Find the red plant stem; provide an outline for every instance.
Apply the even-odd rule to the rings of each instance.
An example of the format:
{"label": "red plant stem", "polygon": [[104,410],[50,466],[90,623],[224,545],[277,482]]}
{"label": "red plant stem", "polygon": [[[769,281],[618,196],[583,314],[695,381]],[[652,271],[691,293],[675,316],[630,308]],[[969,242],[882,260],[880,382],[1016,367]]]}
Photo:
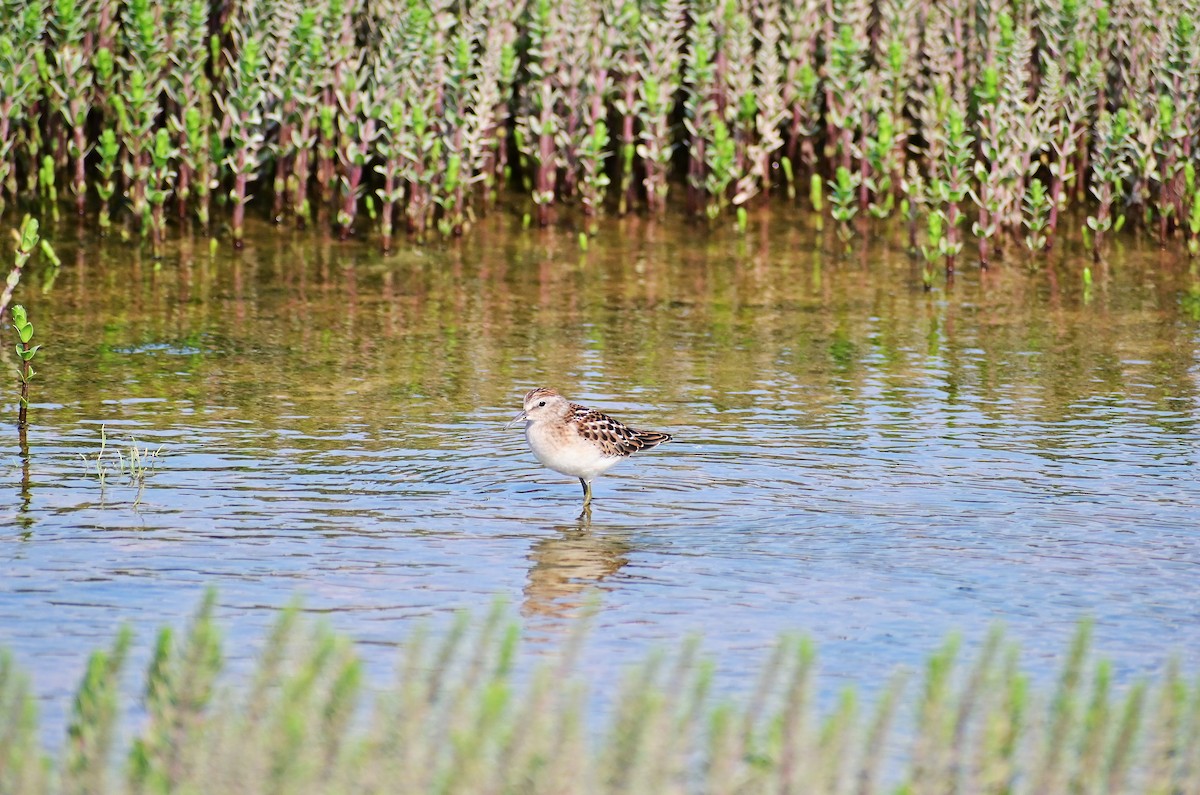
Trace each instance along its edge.
{"label": "red plant stem", "polygon": [[1111,196],[1111,188],[1106,182],[1101,191],[1101,196],[1097,218],[1099,227],[1095,232],[1093,238],[1093,260],[1099,263],[1101,256],[1101,252],[1103,248],[1105,223],[1110,214]]}
{"label": "red plant stem", "polygon": [[[576,162],[572,162],[578,155],[578,151],[570,151],[567,159],[568,165],[563,174],[561,190],[562,195],[568,197],[574,195],[577,175]],[[568,112],[564,132],[567,141],[574,141],[580,115],[574,112]],[[580,101],[578,87],[573,80],[565,98],[566,108],[573,109],[577,107]]]}
{"label": "red plant stem", "polygon": [[[295,214],[298,228],[304,228],[306,221],[304,214],[304,205],[307,200],[307,192],[309,176],[309,146],[305,144],[298,148],[295,157],[293,172],[295,180],[295,192],[292,198],[293,211]],[[299,139],[303,142],[308,142],[311,126],[311,114],[304,114],[301,119]]]}
{"label": "red plant stem", "polygon": [[1051,179],[1049,193],[1050,207],[1048,221],[1046,229],[1046,236],[1045,251],[1051,250],[1053,246],[1058,217],[1058,211],[1059,199],[1062,189],[1061,168],[1059,173],[1054,174]]}
{"label": "red plant stem", "polygon": [[182,219],[186,217],[187,203],[187,198],[190,191],[192,169],[186,162],[181,161],[179,165],[176,187],[176,193],[178,200],[178,210],[179,218]]}
{"label": "red plant stem", "polygon": [[[23,429],[27,426],[28,393],[29,387],[28,383],[30,364],[28,361],[22,361],[21,367],[22,375],[22,379],[20,392],[18,426]],[[22,342],[22,349],[27,350],[27,346]]]}
{"label": "red plant stem", "polygon": [[702,183],[705,174],[706,142],[702,136],[695,141],[695,156],[689,159],[688,167],[689,171],[689,178],[687,188],[687,205],[690,213],[699,214],[704,204],[704,193]]}
{"label": "red plant stem", "polygon": [[555,170],[554,157],[554,143],[552,135],[545,131],[549,128],[551,109],[547,100],[550,91],[546,88],[541,115],[542,131],[539,136],[538,149],[538,163],[535,170],[535,189],[538,193],[537,218],[539,225],[546,226],[550,221],[549,197],[553,190]]}
{"label": "red plant stem", "polygon": [[424,173],[424,164],[418,159],[413,168],[414,178],[409,187],[409,207],[408,230],[419,238],[423,238],[426,227],[426,206],[427,200],[426,191],[422,184],[422,180]]}
{"label": "red plant stem", "polygon": [[[276,171],[274,181],[274,192],[272,214],[273,220],[277,223],[281,221],[284,213],[284,207],[287,196],[287,178],[288,168],[291,164],[290,158],[281,152],[276,164]],[[294,108],[294,102],[289,101],[284,114],[285,120],[281,123],[279,133],[279,141],[286,143],[290,141],[292,136],[292,123],[288,120]]]}
{"label": "red plant stem", "polygon": [[[634,199],[634,187],[632,174],[625,171],[627,167],[624,157],[624,151],[628,148],[636,145],[634,134],[634,120],[632,110],[627,110],[622,119],[622,161],[621,166],[624,191],[619,200],[619,213],[623,215],[627,212]],[[624,81],[624,104],[627,109],[632,109],[636,96],[636,76],[632,74],[626,74]],[[632,163],[627,166],[632,171]]]}
{"label": "red plant stem", "polygon": [[383,194],[385,198],[381,208],[381,247],[384,252],[390,251],[392,246],[394,209],[395,203],[393,199],[395,184],[395,174],[397,170],[393,163],[389,163],[384,178]]}
{"label": "red plant stem", "polygon": [[[453,232],[456,236],[462,235],[464,228],[464,179],[460,176],[455,187],[452,222]],[[462,126],[455,130],[454,151],[462,152]],[[368,126],[368,139],[370,131],[370,126]],[[372,124],[368,120],[368,125]]]}
{"label": "red plant stem", "polygon": [[[947,217],[947,230],[946,234],[951,244],[956,243],[959,237],[958,232],[957,223],[959,215],[959,210],[957,202],[951,201],[948,206]],[[947,275],[953,275],[955,267],[955,254],[951,253],[946,257],[946,271]],[[952,246],[951,252],[957,247]]]}
{"label": "red plant stem", "polygon": [[146,195],[146,190],[147,186],[144,177],[147,154],[144,149],[135,156],[134,161],[135,166],[134,171],[135,176],[134,179],[133,191],[134,195],[133,200],[134,206],[138,208],[138,223],[141,224],[143,219],[143,213],[147,202]]}
{"label": "red plant stem", "polygon": [[163,205],[156,202],[151,209],[151,245],[153,254],[156,258],[161,255],[163,241],[162,237],[163,221]]}
{"label": "red plant stem", "polygon": [[[592,97],[588,128],[589,138],[595,135],[597,125],[604,117],[604,89],[607,85],[608,73],[605,68],[599,67],[596,73],[594,84],[597,88]],[[587,216],[595,215],[598,209],[590,201],[584,203],[584,211]],[[595,164],[596,169],[603,169],[602,161]]]}
{"label": "red plant stem", "polygon": [[247,187],[247,177],[245,169],[245,162],[246,156],[244,151],[240,151],[237,158],[238,171],[235,180],[235,195],[233,207],[232,223],[234,247],[240,250],[244,245],[244,229],[245,207]]}
{"label": "red plant stem", "polygon": [[[73,141],[77,152],[74,164],[74,188],[77,214],[81,216],[86,213],[86,196],[87,192],[86,171],[86,162],[87,146],[85,125],[79,123],[73,130]],[[72,104],[70,112],[73,120],[78,118],[77,99]]]}
{"label": "red plant stem", "polygon": [[[863,155],[860,159],[860,171],[859,202],[860,212],[865,213],[869,204],[869,179],[871,170],[868,159],[866,155],[867,141],[866,131],[864,130],[862,134],[861,149]],[[764,180],[765,184],[770,180]],[[768,173],[765,169],[764,175]]]}
{"label": "red plant stem", "polygon": [[[357,205],[359,189],[362,181],[363,166],[357,162],[349,166],[347,173],[347,184],[343,199],[343,216],[345,220],[342,226],[340,234],[342,241],[350,237],[357,212]],[[363,125],[363,141],[369,141],[372,136],[374,121],[368,118]],[[353,146],[357,144],[347,144]]]}

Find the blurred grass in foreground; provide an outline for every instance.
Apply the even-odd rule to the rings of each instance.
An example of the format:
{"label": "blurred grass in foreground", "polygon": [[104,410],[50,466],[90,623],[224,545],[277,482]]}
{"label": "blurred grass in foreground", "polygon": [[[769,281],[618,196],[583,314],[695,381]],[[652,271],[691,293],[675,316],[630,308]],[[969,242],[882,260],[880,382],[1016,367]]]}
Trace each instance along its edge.
{"label": "blurred grass in foreground", "polygon": [[582,678],[572,673],[582,632],[527,678],[514,676],[520,631],[499,607],[480,623],[461,616],[440,638],[418,631],[404,645],[395,682],[364,695],[362,669],[349,640],[286,610],[266,641],[250,682],[220,683],[221,641],[212,617],[216,597],[210,592],[183,637],[162,629],[145,679],[143,721],[129,749],[116,749],[119,675],[132,635],[123,629],[110,650],[93,653],[76,697],[65,746],[53,759],[40,748],[33,697],[9,655],[0,653],[0,793],[213,792],[662,793],[1200,793],[1200,688],[1186,684],[1173,665],[1156,681],[1114,690],[1109,665],[1089,660],[1089,627],[1081,624],[1052,692],[1034,690],[1019,670],[1016,651],[994,631],[973,660],[961,661],[956,638],[931,655],[921,677],[895,676],[867,706],[848,688],[830,712],[816,708],[813,645],[793,637],[782,637],[744,698],[720,699],[710,692],[713,669],[691,641],[675,652],[653,655],[629,671],[621,688],[603,699],[601,720]]}

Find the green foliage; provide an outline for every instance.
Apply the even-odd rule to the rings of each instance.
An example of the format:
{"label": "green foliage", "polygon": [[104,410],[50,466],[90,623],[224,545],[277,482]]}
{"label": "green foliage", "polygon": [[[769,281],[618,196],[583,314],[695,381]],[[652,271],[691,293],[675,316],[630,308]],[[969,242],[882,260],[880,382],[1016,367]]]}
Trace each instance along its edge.
{"label": "green foliage", "polygon": [[1195,257],[1200,255],[1200,190],[1193,190],[1191,194],[1191,210],[1187,222],[1188,236],[1188,249],[1190,256]]}
{"label": "green foliage", "polygon": [[100,793],[109,791],[110,775],[110,753],[114,747],[119,709],[119,676],[132,641],[132,632],[126,627],[120,631],[110,651],[95,651],[89,659],[84,677],[76,693],[70,721],[67,728],[68,743],[64,754],[62,776],[64,793]]}
{"label": "green foliage", "polygon": [[34,329],[23,306],[18,304],[13,306],[11,311],[12,323],[17,339],[15,349],[18,359],[17,373],[19,385],[19,414],[18,425],[23,428],[27,425],[29,385],[36,373],[32,365],[32,361],[42,345],[30,345],[34,334]]}
{"label": "green foliage", "polygon": [[[0,316],[3,316],[10,303],[21,276],[24,267],[34,252],[40,247],[51,266],[42,290],[48,289],[61,263],[49,242],[40,238],[38,222],[30,216],[26,216],[18,233],[14,264],[7,278],[4,289],[0,296]],[[18,304],[11,307],[11,319],[13,330],[16,336],[15,349],[18,361],[17,374],[19,386],[19,427],[23,429],[27,423],[29,385],[36,373],[31,364],[42,345],[31,345],[35,331],[24,306]]]}
{"label": "green foliage", "polygon": [[116,191],[116,183],[115,178],[120,150],[114,130],[110,127],[104,129],[101,133],[97,149],[99,154],[97,193],[100,199],[99,224],[101,231],[106,231],[111,225],[111,208],[110,203]]}
{"label": "green foliage", "polygon": [[1080,203],[1095,253],[1128,221],[1156,225],[1164,243],[1191,223],[1194,189],[1179,186],[1187,167],[1195,168],[1195,130],[1200,128],[1195,8],[1186,0],[1167,0],[1151,17],[1108,4],[980,2],[968,13],[957,5],[766,0],[570,0],[562,2],[335,0],[309,5],[267,0],[218,5],[201,0],[131,0],[111,6],[82,0],[17,0],[0,4],[0,210],[18,200],[73,198],[81,214],[92,191],[100,198],[99,226],[133,222],[158,250],[166,234],[164,210],[172,202],[207,226],[215,196],[238,245],[254,193],[303,224],[326,217],[348,235],[366,198],[385,241],[393,238],[398,218],[417,239],[431,229],[458,235],[512,183],[526,188],[538,223],[550,223],[555,205],[576,205],[591,219],[601,213],[616,180],[618,208],[664,212],[675,180],[686,180],[689,211],[715,218],[782,184],[792,199],[799,179],[833,175],[831,194],[844,238],[851,206],[839,168],[857,181],[857,213],[885,219],[902,206],[911,227],[926,210],[943,212],[947,262],[956,257],[970,228],[986,261],[992,241],[1026,227],[1031,177],[1043,179],[1048,212],[1037,249],[1052,246],[1060,214]]}
{"label": "green foliage", "polygon": [[15,251],[13,265],[6,279],[4,288],[0,295],[0,317],[2,317],[10,303],[14,292],[20,280],[23,269],[36,249],[40,239],[38,221],[30,216],[26,215],[17,234],[17,245]]}
{"label": "green foliage", "polygon": [[219,634],[212,619],[216,601],[215,592],[209,589],[184,640],[177,644],[170,629],[164,628],[159,634],[146,679],[145,706],[148,717],[146,727],[130,749],[129,774],[131,789],[135,792],[171,792],[180,781],[198,775],[195,766],[201,761],[190,755],[197,747],[186,742],[189,733],[202,723],[213,696],[216,678],[222,664]]}
{"label": "green foliage", "polygon": [[1042,181],[1038,177],[1029,181],[1028,190],[1024,200],[1024,218],[1023,223],[1027,231],[1024,241],[1029,250],[1035,252],[1042,250],[1047,242],[1046,229],[1050,212],[1050,198]]}
{"label": "green foliage", "polygon": [[893,191],[893,176],[899,167],[895,147],[895,131],[892,118],[888,111],[884,110],[877,115],[875,133],[867,138],[867,157],[870,175],[867,179],[867,186],[873,196],[873,200],[867,208],[874,218],[885,218],[891,214],[895,205],[895,195]]}
{"label": "green foliage", "polygon": [[[402,644],[394,683],[365,689],[361,663],[348,640],[302,620],[294,605],[280,614],[246,680],[218,684],[223,664],[211,590],[180,637],[166,628],[156,638],[145,678],[143,713],[128,751],[117,752],[120,675],[132,635],[123,629],[110,650],[93,654],[76,695],[65,744],[50,763],[43,762],[29,683],[0,651],[0,707],[10,719],[0,723],[0,791],[23,795],[47,792],[386,792],[405,793],[548,792],[570,793],[753,792],[860,793],[957,791],[1049,795],[1094,791],[1113,793],[1192,792],[1197,784],[1196,689],[1171,665],[1153,682],[1115,687],[1110,665],[1089,662],[1087,624],[1076,635],[1054,693],[1041,692],[1019,671],[1017,650],[994,630],[967,663],[955,636],[927,660],[923,684],[910,689],[904,676],[893,676],[870,705],[851,687],[831,698],[816,693],[816,655],[811,641],[781,637],[744,697],[713,696],[715,666],[700,655],[697,638],[631,666],[619,687],[589,696],[586,677],[577,672],[582,636],[578,633],[556,651],[523,652],[519,628],[499,606],[478,622],[463,615],[436,634],[420,628]],[[48,763],[60,770],[57,784],[46,775]]]}
{"label": "green foliage", "polygon": [[[12,321],[14,330],[18,338],[17,354],[22,362],[29,362],[39,349],[40,345],[29,347],[34,331],[32,324],[28,320],[27,313],[24,307],[16,304],[12,309]],[[26,374],[22,373],[22,382],[27,382]],[[33,374],[31,370],[27,375],[31,378]]]}
{"label": "green foliage", "polygon": [[843,243],[848,243],[853,234],[850,223],[858,211],[857,199],[859,186],[861,182],[861,176],[858,172],[852,173],[844,166],[839,166],[834,179],[827,184],[830,190],[829,198],[831,207],[830,213],[838,223],[838,234]]}

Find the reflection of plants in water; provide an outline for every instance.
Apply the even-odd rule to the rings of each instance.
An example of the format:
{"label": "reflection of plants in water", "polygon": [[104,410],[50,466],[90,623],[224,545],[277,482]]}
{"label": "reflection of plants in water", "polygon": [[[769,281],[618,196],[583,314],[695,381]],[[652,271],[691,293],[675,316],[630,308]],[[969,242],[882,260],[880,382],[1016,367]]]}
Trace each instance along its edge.
{"label": "reflection of plants in water", "polygon": [[1193,281],[1189,286],[1186,293],[1182,296],[1182,305],[1185,312],[1195,321],[1200,321],[1200,282]]}
{"label": "reflection of plants in water", "polygon": [[[59,765],[67,791],[360,792],[365,791],[469,793],[506,791],[575,793],[748,792],[862,793],[897,792],[1123,793],[1195,791],[1200,734],[1194,731],[1196,688],[1172,665],[1150,682],[1117,689],[1109,664],[1089,661],[1089,626],[1078,630],[1056,685],[1044,693],[1019,669],[1016,649],[991,632],[973,662],[964,663],[957,638],[929,655],[919,687],[893,675],[871,708],[863,709],[853,687],[835,699],[816,692],[816,654],[810,641],[784,636],[756,676],[739,688],[748,695],[713,697],[715,665],[701,657],[695,638],[633,667],[621,684],[588,698],[586,676],[580,672],[582,631],[540,665],[521,659],[521,631],[498,608],[480,623],[461,618],[436,639],[419,630],[402,645],[397,684],[368,689],[353,644],[322,626],[302,622],[295,606],[281,613],[245,686],[218,690],[223,641],[214,621],[215,597],[210,591],[185,633],[160,632],[146,675],[145,717],[128,753],[117,755],[122,677],[132,633],[122,629],[111,649],[93,653],[76,696]],[[41,753],[33,693],[7,655],[0,655],[0,709],[13,718],[0,736],[0,759],[17,793],[57,792]],[[372,693],[370,718],[355,721],[367,693]]]}

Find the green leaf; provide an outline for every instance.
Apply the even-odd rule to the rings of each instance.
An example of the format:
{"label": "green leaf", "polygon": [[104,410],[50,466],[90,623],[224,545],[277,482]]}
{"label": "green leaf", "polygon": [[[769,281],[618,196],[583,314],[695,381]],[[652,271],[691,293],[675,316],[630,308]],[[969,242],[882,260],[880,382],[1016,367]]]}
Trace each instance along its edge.
{"label": "green leaf", "polygon": [[[26,217],[22,225],[21,230],[20,249],[23,251],[31,251],[36,247],[39,237],[38,232],[39,226],[37,220],[30,217]],[[14,318],[16,315],[16,307],[14,307]]]}

